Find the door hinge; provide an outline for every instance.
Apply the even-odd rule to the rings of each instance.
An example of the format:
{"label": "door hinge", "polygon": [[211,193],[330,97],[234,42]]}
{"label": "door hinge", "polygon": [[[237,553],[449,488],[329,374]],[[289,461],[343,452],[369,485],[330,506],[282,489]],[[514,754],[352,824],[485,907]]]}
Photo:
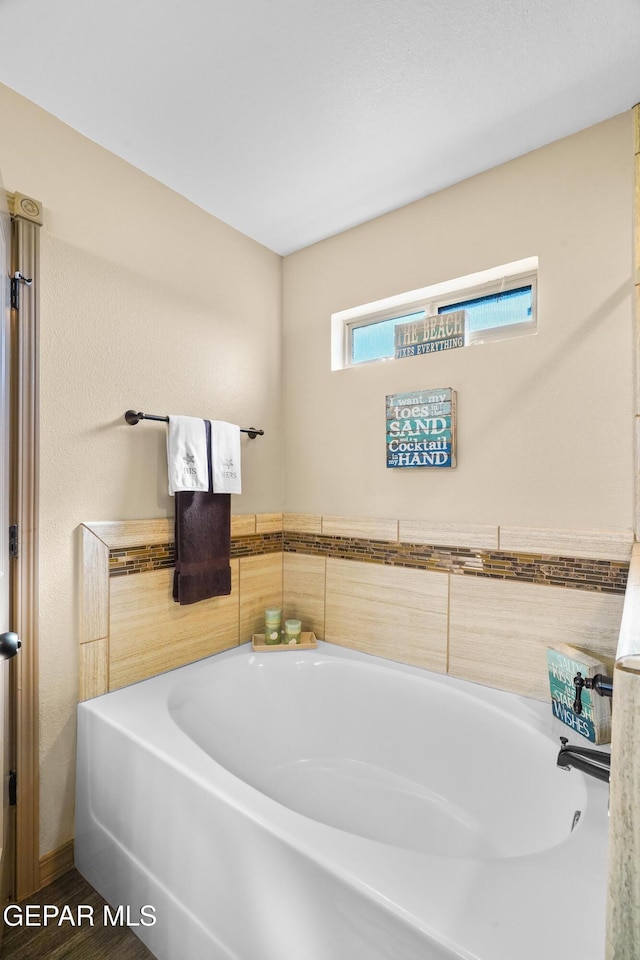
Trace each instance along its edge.
{"label": "door hinge", "polygon": [[11,524],[9,528],[9,556],[12,558],[18,558],[19,540],[19,530],[17,522],[16,524]]}
{"label": "door hinge", "polygon": [[32,284],[32,279],[25,277],[17,270],[11,278],[11,308],[18,310],[19,308],[19,296],[20,284],[23,283],[29,286]]}
{"label": "door hinge", "polygon": [[9,771],[9,806],[15,806],[17,802],[17,775],[16,771]]}

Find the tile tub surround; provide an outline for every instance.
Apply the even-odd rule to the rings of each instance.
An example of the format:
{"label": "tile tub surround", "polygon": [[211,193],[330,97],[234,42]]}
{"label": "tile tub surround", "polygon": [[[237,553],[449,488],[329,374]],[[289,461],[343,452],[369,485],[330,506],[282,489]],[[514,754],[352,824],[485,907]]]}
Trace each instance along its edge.
{"label": "tile tub surround", "polygon": [[86,524],[82,526],[83,552],[80,671],[81,700],[248,640],[259,629],[264,607],[277,600],[319,638],[542,699],[548,698],[544,648],[555,641],[574,642],[611,661],[614,655],[633,537],[630,531],[537,530],[481,524],[464,524],[275,513],[232,517],[233,590],[230,598],[217,598],[179,611],[170,600],[173,557],[172,519]]}
{"label": "tile tub surround", "polygon": [[[252,556],[281,551],[375,563],[496,579],[504,579],[624,595],[633,539],[630,531],[562,531],[480,525],[429,524],[385,519],[318,517],[302,515],[265,514],[257,517],[240,515],[233,518],[231,557]],[[151,543],[133,543],[131,536],[125,545],[111,547],[109,551],[109,575],[113,576],[174,567],[174,547],[172,535],[162,541],[150,536]],[[162,530],[161,526],[149,529]]]}
{"label": "tile tub surround", "polygon": [[542,554],[510,552],[462,547],[339,536],[329,536],[285,531],[283,547],[286,552],[291,552],[404,567],[503,580],[510,580],[624,595],[629,561]]}
{"label": "tile tub surround", "polygon": [[[112,577],[138,573],[167,568],[173,568],[175,563],[175,546],[173,540],[164,543],[145,545],[109,550],[109,576]],[[233,538],[231,542],[231,559],[242,557],[262,555],[281,552],[283,548],[282,532],[269,532]]]}
{"label": "tile tub surround", "polygon": [[[640,858],[640,754],[638,747],[640,740],[640,544],[636,544],[633,549],[615,664],[612,726],[608,894],[608,931],[606,960],[624,960],[637,955],[637,945],[640,941],[640,876],[637,869]],[[638,154],[640,158],[640,114],[639,110],[638,135]]]}
{"label": "tile tub surround", "polygon": [[172,601],[173,559],[173,519],[88,523],[80,526],[81,556],[79,683],[79,700],[84,700],[239,644],[261,629],[265,605],[282,602],[282,514],[232,516],[231,545],[232,593],[227,597],[214,598],[183,608]]}
{"label": "tile tub surround", "polygon": [[[633,538],[631,531],[538,530],[490,525],[322,517],[303,514],[284,514],[283,596],[285,606],[311,625],[316,635],[329,641],[543,700],[549,700],[545,647],[561,640],[591,650],[611,665],[615,652]],[[503,548],[502,530],[507,531],[508,542],[520,545],[519,551]],[[383,532],[392,529],[397,522],[395,540],[384,539]],[[553,554],[550,547],[563,547],[564,554]]]}

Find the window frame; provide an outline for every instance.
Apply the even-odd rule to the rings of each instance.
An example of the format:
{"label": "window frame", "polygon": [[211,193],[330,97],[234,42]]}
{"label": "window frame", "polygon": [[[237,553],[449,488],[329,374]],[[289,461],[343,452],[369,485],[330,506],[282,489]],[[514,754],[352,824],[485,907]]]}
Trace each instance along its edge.
{"label": "window frame", "polygon": [[[396,305],[364,313],[352,319],[343,319],[342,324],[342,363],[332,365],[332,369],[360,367],[372,363],[386,362],[397,359],[392,355],[354,362],[352,356],[352,333],[355,329],[395,318],[399,319],[423,311],[427,317],[438,315],[438,308],[444,306],[454,306],[458,303],[527,286],[531,286],[531,318],[514,324],[498,325],[474,332],[466,331],[465,346],[473,346],[537,333],[537,258],[534,266],[527,262],[528,269],[522,272],[505,272],[498,276],[492,270],[493,276],[490,280],[465,284],[465,278],[459,278],[459,286],[444,284],[449,288],[444,292],[437,292],[439,285],[415,293],[424,294],[413,299],[393,298]],[[429,296],[429,290],[434,290],[433,294]],[[502,270],[508,270],[508,264]],[[348,314],[354,311],[343,311]]]}

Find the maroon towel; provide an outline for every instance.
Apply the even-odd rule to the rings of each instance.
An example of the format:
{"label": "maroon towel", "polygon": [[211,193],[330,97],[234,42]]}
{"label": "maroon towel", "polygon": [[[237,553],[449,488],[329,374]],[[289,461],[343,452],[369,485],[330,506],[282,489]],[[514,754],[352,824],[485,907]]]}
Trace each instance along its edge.
{"label": "maroon towel", "polygon": [[173,589],[173,599],[183,605],[218,596],[231,594],[230,541],[230,494],[213,494],[210,446],[210,423],[205,421],[209,459],[209,492],[184,491],[175,493],[175,567]]}

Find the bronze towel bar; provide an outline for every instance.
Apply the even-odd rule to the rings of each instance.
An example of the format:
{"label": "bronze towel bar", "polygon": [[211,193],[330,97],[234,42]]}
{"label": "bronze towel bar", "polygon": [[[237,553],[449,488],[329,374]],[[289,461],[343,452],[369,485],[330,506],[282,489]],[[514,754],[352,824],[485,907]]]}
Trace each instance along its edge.
{"label": "bronze towel bar", "polygon": [[[136,425],[140,420],[145,419],[165,422],[169,422],[169,417],[147,414],[141,412],[137,412],[133,410],[128,410],[124,415],[126,422],[130,425]],[[247,433],[250,439],[254,439],[259,435],[264,435],[264,430],[252,427],[248,428],[240,428],[241,432]]]}

